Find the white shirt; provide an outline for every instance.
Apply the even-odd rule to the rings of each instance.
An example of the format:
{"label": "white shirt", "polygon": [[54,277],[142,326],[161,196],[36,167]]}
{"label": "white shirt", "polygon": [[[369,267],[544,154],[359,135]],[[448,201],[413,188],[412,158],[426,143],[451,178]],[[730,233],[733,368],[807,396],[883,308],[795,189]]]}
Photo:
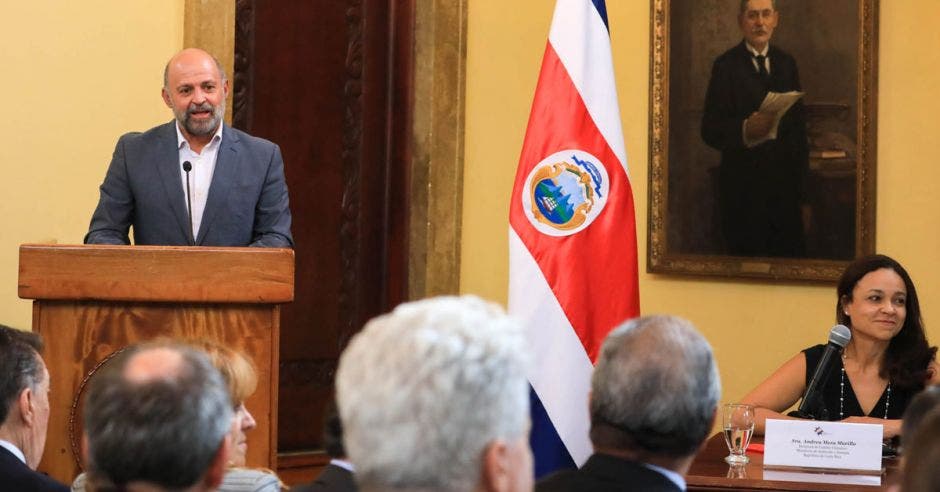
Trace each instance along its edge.
{"label": "white shirt", "polygon": [[24,454],[17,446],[10,442],[5,440],[0,439],[0,446],[8,450],[21,461],[26,465],[26,459]]}
{"label": "white shirt", "polygon": [[191,195],[193,236],[194,240],[197,238],[208,195],[222,137],[222,128],[224,124],[220,124],[216,132],[209,143],[202,149],[201,153],[197,153],[192,150],[182,133],[177,122],[176,129],[178,141],[179,162],[184,201],[189,208],[189,201],[186,196],[187,188],[187,174],[183,169],[183,163],[187,161],[191,163],[192,168],[189,174],[189,187]]}
{"label": "white shirt", "polygon": [[755,69],[759,72],[758,63],[756,59],[757,56],[764,56],[764,62],[765,68],[768,74],[770,74],[770,61],[767,55],[769,50],[769,43],[765,46],[763,50],[759,51],[753,47],[749,44],[745,42],[746,49],[751,53],[752,57],[752,63]]}

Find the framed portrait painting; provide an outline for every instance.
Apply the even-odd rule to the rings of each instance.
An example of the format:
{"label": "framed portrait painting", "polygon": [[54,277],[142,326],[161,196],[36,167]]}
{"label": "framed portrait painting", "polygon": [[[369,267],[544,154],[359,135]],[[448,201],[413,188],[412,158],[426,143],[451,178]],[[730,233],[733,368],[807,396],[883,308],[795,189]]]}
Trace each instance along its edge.
{"label": "framed portrait painting", "polygon": [[647,268],[649,272],[802,281],[836,280],[846,264],[857,256],[874,252],[875,222],[878,2],[871,0],[651,0],[650,177]]}

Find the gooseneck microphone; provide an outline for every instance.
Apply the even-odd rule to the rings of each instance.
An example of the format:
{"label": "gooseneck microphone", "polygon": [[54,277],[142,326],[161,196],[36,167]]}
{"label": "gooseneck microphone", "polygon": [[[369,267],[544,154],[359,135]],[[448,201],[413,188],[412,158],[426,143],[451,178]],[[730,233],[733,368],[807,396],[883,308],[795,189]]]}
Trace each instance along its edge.
{"label": "gooseneck microphone", "polygon": [[190,180],[190,172],[192,169],[192,164],[188,161],[184,161],[182,165],[183,169],[186,174],[186,192],[188,213],[189,223],[189,229],[193,237],[191,245],[195,245],[195,233],[193,230],[192,205],[191,201]]}
{"label": "gooseneck microphone", "polygon": [[831,369],[833,359],[839,356],[839,352],[847,345],[851,338],[851,331],[845,326],[840,324],[833,327],[830,331],[827,345],[821,358],[806,389],[801,402],[797,410],[788,415],[801,418],[820,420],[825,420],[829,418],[827,410],[822,402],[822,389]]}

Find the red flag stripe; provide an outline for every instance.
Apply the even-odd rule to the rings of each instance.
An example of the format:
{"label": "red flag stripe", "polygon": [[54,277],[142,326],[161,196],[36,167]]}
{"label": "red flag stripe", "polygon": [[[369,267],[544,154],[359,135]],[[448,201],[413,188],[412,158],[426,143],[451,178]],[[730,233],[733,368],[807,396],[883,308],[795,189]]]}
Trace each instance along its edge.
{"label": "red flag stripe", "polygon": [[[602,341],[611,328],[639,312],[639,296],[635,280],[637,276],[636,235],[634,217],[634,203],[629,180],[624,167],[599,131],[561,61],[549,42],[545,53],[517,173],[510,208],[510,223],[537,262],[591,360],[595,361]],[[610,183],[609,195],[605,208],[588,228],[570,236],[554,237],[540,233],[532,226],[523,209],[522,195],[527,177],[535,165],[547,156],[564,149],[580,149],[597,157],[606,169]]]}

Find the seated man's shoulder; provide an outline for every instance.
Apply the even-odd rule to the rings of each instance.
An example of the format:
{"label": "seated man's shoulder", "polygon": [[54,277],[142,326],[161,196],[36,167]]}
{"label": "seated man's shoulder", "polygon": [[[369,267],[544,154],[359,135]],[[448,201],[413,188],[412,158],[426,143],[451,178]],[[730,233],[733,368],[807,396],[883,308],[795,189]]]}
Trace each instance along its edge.
{"label": "seated man's shoulder", "polygon": [[28,467],[8,450],[0,446],[0,490],[17,490],[33,490],[41,492],[51,491],[58,492],[68,492],[68,487],[39,472],[33,470]]}
{"label": "seated man's shoulder", "polygon": [[537,482],[535,492],[610,492],[635,490],[671,492],[682,490],[665,476],[637,462],[629,461],[606,455],[595,454],[578,470],[565,470],[554,473]]}
{"label": "seated man's shoulder", "polygon": [[[5,474],[5,470],[0,470],[0,483],[10,487],[10,490],[27,490],[39,492],[69,492],[69,487],[54,480],[46,475],[33,471],[22,473]],[[5,488],[0,486],[0,490],[8,490]]]}
{"label": "seated man's shoulder", "polygon": [[585,478],[579,470],[562,470],[553,473],[543,478],[536,483],[535,488],[535,492],[558,492],[567,491],[584,490],[585,483]]}

